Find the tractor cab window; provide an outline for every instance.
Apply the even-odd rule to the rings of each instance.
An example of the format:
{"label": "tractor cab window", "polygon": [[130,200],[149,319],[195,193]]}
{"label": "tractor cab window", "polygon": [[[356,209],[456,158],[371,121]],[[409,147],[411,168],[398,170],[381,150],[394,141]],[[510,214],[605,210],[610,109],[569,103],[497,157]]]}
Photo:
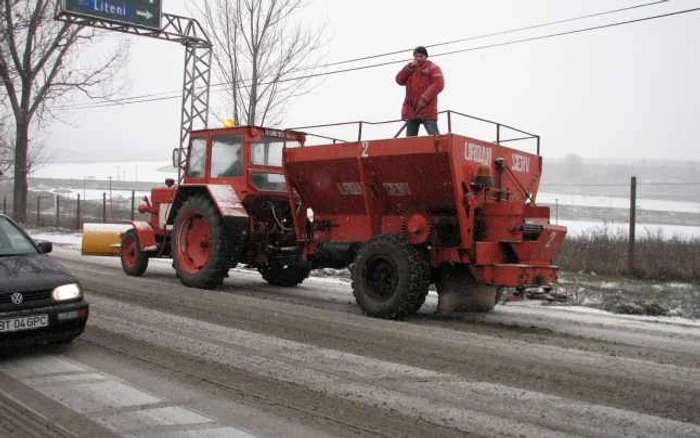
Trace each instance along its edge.
{"label": "tractor cab window", "polygon": [[243,137],[239,136],[226,135],[222,136],[214,137],[212,141],[212,152],[211,177],[238,177],[243,176]]}
{"label": "tractor cab window", "polygon": [[206,142],[206,139],[200,138],[195,138],[191,140],[189,155],[189,162],[187,174],[188,177],[199,178],[203,178],[205,175]]}
{"label": "tractor cab window", "polygon": [[282,140],[278,138],[266,138],[260,141],[256,141],[252,143],[252,164],[262,166],[282,167],[283,150],[285,146],[288,148],[296,148],[301,146],[299,142],[295,141],[287,141],[286,143]]}

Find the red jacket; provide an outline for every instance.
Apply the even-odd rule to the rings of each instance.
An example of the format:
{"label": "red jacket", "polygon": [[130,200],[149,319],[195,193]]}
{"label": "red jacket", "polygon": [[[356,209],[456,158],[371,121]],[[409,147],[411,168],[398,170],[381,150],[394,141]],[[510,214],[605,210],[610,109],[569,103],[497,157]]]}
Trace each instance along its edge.
{"label": "red jacket", "polygon": [[438,104],[437,96],[444,88],[444,77],[440,68],[435,64],[428,60],[421,67],[411,67],[409,63],[397,74],[396,81],[399,85],[406,86],[406,96],[403,104],[402,115],[403,120],[415,119],[432,120],[437,120]]}

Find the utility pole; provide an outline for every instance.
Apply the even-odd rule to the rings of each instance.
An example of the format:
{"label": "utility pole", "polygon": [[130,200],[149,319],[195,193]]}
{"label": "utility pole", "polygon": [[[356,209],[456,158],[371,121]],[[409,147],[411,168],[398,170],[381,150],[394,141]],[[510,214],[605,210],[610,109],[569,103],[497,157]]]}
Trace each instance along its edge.
{"label": "utility pole", "polygon": [[628,258],[628,269],[630,273],[634,272],[635,262],[635,249],[636,227],[636,214],[637,182],[636,176],[632,176],[631,179],[630,202],[630,216],[629,235]]}
{"label": "utility pole", "polygon": [[111,175],[107,178],[109,178],[109,210],[108,208],[109,214],[109,216],[110,220],[113,216],[112,203],[112,179],[113,177]]}

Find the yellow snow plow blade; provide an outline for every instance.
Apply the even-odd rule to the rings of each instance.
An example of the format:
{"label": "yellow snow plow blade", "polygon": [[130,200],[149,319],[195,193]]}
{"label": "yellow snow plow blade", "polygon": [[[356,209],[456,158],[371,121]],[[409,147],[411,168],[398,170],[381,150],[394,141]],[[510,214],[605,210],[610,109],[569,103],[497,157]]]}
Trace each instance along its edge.
{"label": "yellow snow plow blade", "polygon": [[119,256],[120,254],[122,237],[124,232],[131,228],[131,225],[117,224],[107,224],[85,223],[83,227],[81,251],[83,255],[110,256]]}

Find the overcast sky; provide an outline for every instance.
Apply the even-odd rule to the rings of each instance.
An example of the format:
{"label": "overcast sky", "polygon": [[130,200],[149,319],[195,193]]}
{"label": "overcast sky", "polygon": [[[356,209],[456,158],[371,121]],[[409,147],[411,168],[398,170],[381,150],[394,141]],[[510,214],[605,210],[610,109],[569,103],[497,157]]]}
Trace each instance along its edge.
{"label": "overcast sky", "polygon": [[[607,29],[446,56],[431,57],[444,71],[447,86],[440,96],[440,110],[450,109],[516,126],[542,136],[542,155],[554,158],[574,154],[589,158],[622,160],[641,159],[700,160],[700,153],[694,127],[698,124],[700,88],[700,12]],[[366,0],[315,0],[305,10],[303,19],[314,27],[326,23],[328,38],[326,63],[516,28],[650,2],[606,0]],[[42,131],[43,142],[54,160],[69,157],[124,160],[167,160],[178,141],[180,118],[180,101],[170,100],[130,106],[83,110],[62,110],[62,117],[71,124],[53,123]],[[288,127],[357,120],[378,121],[399,118],[404,90],[393,82],[395,74],[412,52],[407,50],[405,55],[386,59],[402,61],[391,66],[329,76],[314,82],[314,90],[290,103],[284,125]],[[179,91],[182,85],[184,49],[177,44],[130,36],[131,56],[125,71],[129,85],[123,96]],[[619,14],[443,47],[428,48],[431,54],[513,40],[699,7],[699,0],[673,0],[666,3]],[[188,15],[194,1],[163,0],[165,12]],[[457,127],[465,136],[496,137],[469,125]],[[217,109],[210,117],[210,126],[220,126],[220,121],[231,115]]]}

